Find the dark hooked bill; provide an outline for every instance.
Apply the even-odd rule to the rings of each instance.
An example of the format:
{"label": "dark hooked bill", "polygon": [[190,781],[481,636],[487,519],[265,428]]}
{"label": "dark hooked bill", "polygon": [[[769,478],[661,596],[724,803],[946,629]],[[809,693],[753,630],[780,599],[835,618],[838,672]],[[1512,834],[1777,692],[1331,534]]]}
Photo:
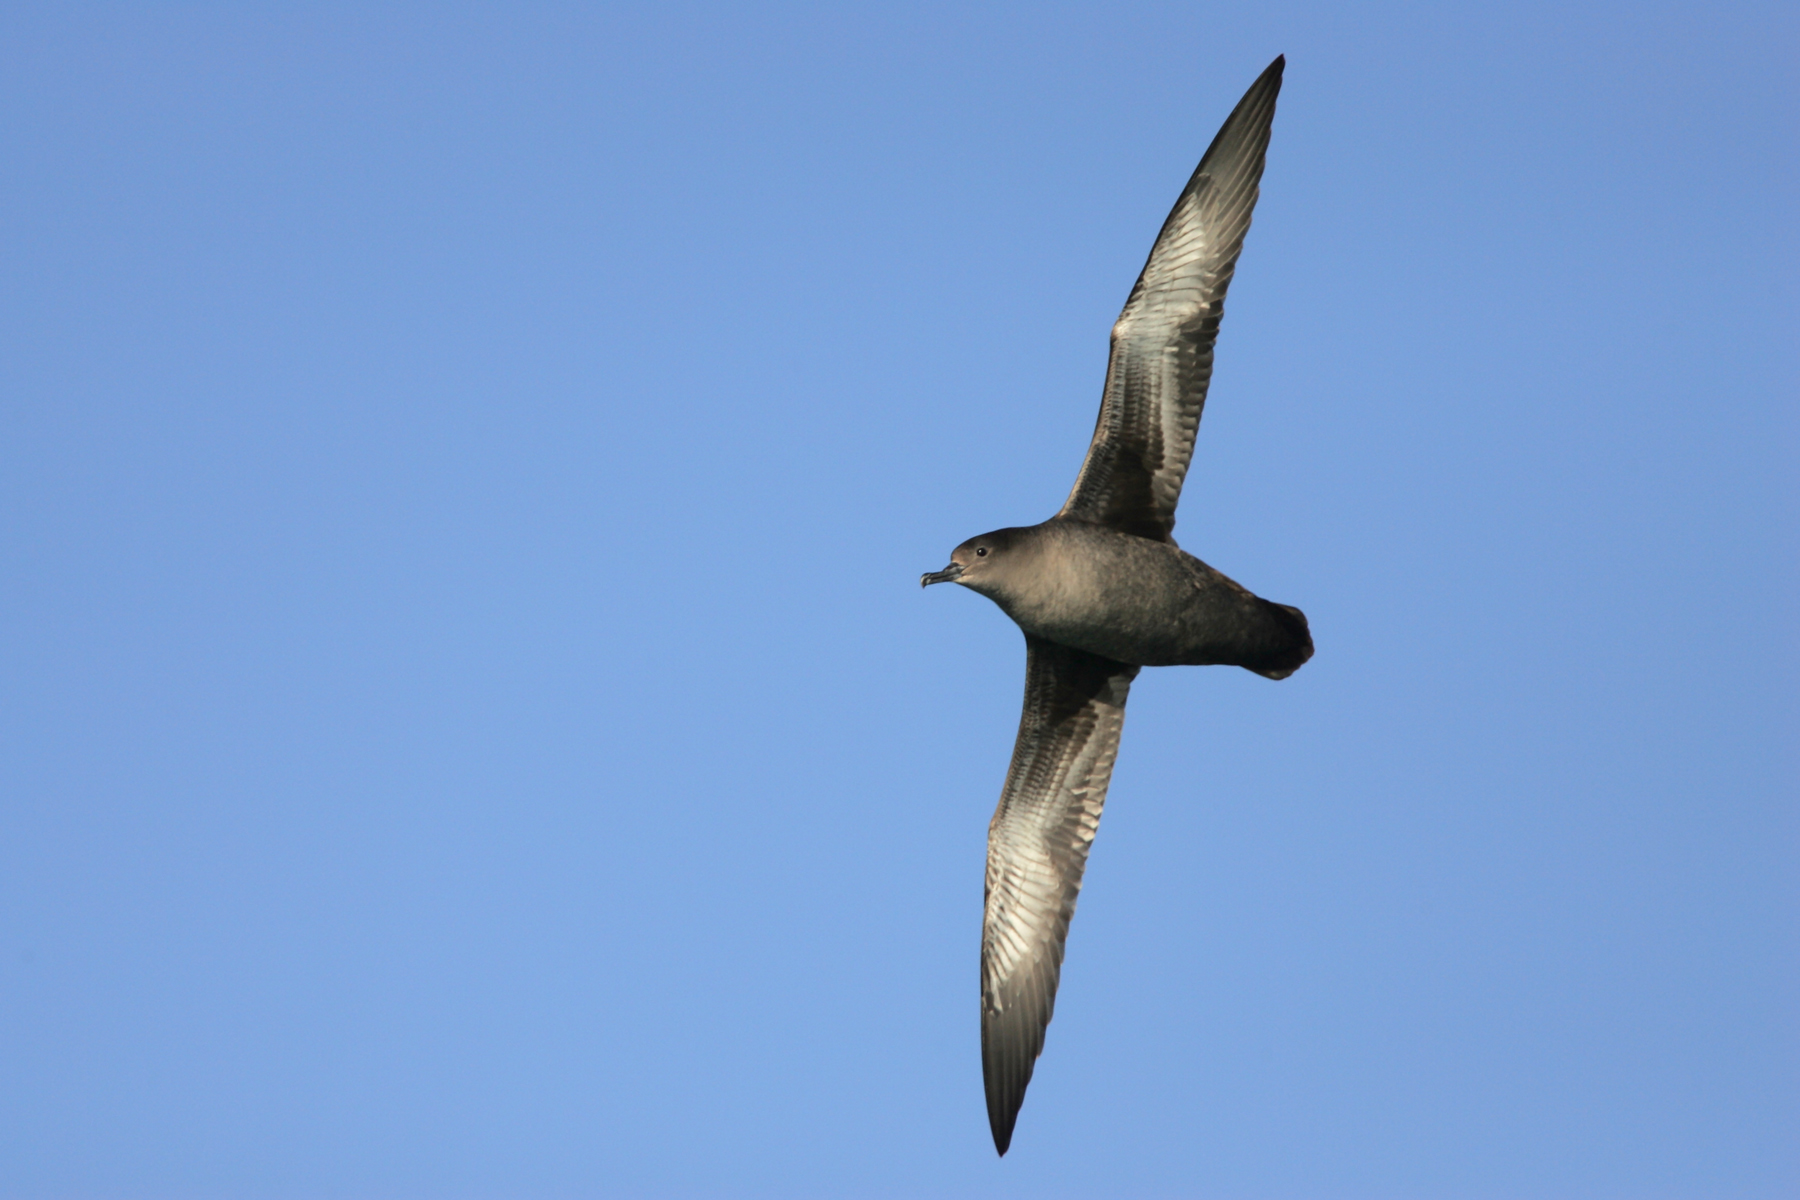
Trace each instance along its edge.
{"label": "dark hooked bill", "polygon": [[962,564],[952,563],[942,570],[923,574],[920,581],[922,587],[937,583],[954,581],[965,571]]}

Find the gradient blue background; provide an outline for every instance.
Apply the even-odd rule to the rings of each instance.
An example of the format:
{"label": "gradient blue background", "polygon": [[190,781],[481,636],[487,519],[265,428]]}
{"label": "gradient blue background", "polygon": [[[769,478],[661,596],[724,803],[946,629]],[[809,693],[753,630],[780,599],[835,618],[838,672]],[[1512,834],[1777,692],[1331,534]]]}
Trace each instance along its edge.
{"label": "gradient blue background", "polygon": [[[10,1197],[1782,1197],[1800,1194],[1796,842],[1796,152],[1798,19],[1792,5],[1186,5],[9,6],[0,16],[0,664],[0,1193]],[[1279,686],[1233,669],[1148,671],[1137,687],[1048,1042],[1008,1159],[994,1159],[981,1102],[975,994],[984,835],[1018,720],[1021,638],[987,601],[915,582],[972,533],[1047,517],[1066,495],[1091,428],[1112,321],[1170,202],[1238,95],[1278,51],[1290,57],[1261,203],[1239,271],[1178,533],[1187,549],[1311,617],[1318,657]]]}

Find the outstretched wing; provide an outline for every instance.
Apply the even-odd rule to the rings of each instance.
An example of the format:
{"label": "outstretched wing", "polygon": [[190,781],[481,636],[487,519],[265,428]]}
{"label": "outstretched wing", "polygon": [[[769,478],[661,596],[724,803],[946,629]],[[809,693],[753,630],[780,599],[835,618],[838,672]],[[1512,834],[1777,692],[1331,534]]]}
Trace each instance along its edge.
{"label": "outstretched wing", "polygon": [[1053,1011],[1065,942],[1089,850],[1100,816],[1118,747],[1128,689],[1139,668],[1026,635],[1028,658],[1023,714],[1007,780],[989,832],[982,958],[982,1050],[988,1112],[996,1148],[1004,1155]]}
{"label": "outstretched wing", "polygon": [[1189,464],[1213,366],[1213,352],[1227,292],[1256,201],[1285,59],[1278,57],[1249,89],[1220,130],[1166,220],[1113,331],[1104,397],[1093,440],[1071,495],[1059,515],[1100,524],[1155,540],[1171,541],[1175,510]]}

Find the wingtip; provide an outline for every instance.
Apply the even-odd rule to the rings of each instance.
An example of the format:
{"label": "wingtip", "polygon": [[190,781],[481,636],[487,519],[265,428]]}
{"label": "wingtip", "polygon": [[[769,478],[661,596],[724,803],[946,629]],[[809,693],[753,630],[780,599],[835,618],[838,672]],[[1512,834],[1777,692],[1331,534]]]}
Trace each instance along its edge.
{"label": "wingtip", "polygon": [[983,1073],[990,1129],[997,1154],[1004,1157],[1010,1145],[1035,1062],[1035,1053],[1027,1056],[1022,1080],[1016,1062],[1009,1065],[996,1052],[1001,1049],[996,1043],[992,1026],[984,1019],[983,1026]]}
{"label": "wingtip", "polygon": [[1010,1119],[1004,1119],[997,1114],[990,1113],[990,1128],[997,1155],[1003,1158],[1009,1150],[1017,1115],[1016,1109]]}

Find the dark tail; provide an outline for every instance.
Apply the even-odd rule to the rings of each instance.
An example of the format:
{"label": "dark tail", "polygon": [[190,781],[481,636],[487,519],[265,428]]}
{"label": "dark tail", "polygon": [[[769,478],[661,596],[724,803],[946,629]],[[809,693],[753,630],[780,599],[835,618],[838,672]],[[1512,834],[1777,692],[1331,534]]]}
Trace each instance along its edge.
{"label": "dark tail", "polygon": [[1283,679],[1295,672],[1312,657],[1314,649],[1306,617],[1299,609],[1259,599],[1266,622],[1255,641],[1254,652],[1238,665],[1270,679]]}

